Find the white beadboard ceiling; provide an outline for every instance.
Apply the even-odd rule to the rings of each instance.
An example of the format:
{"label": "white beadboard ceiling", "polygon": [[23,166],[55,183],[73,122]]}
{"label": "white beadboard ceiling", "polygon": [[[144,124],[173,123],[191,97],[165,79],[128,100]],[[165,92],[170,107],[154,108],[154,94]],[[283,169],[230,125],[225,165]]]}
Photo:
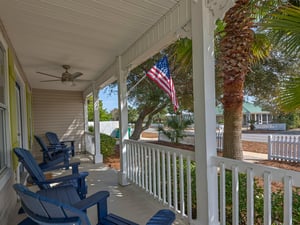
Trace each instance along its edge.
{"label": "white beadboard ceiling", "polygon": [[62,65],[67,64],[71,66],[69,72],[73,73],[79,71],[84,74],[79,79],[96,80],[108,66],[148,29],[178,2],[178,0],[0,0],[0,17],[7,33],[13,45],[21,65],[32,88],[66,90],[84,90],[89,84],[89,82],[76,82],[76,86],[72,87],[68,87],[59,82],[39,82],[43,80],[50,80],[53,78],[35,73],[38,71],[55,75],[60,77],[63,71]]}

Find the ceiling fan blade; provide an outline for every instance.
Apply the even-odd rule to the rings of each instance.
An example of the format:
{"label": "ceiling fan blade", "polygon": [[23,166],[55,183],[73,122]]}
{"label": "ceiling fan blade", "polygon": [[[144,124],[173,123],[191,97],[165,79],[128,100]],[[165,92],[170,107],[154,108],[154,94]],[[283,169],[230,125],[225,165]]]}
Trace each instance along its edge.
{"label": "ceiling fan blade", "polygon": [[43,80],[39,82],[49,82],[60,81],[62,80],[58,79],[56,80]]}
{"label": "ceiling fan blade", "polygon": [[84,74],[80,72],[76,72],[72,74],[72,78],[75,79],[78,77],[83,75]]}
{"label": "ceiling fan blade", "polygon": [[48,76],[56,78],[61,79],[61,77],[49,74],[41,72],[35,72],[37,73]]}

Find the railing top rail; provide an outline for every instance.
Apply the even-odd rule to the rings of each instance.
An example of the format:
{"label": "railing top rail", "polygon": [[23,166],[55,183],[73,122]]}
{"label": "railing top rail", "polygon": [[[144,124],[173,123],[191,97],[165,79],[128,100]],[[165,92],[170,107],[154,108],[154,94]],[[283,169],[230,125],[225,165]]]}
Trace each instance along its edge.
{"label": "railing top rail", "polygon": [[125,143],[128,144],[132,144],[141,145],[150,148],[154,149],[158,149],[158,150],[166,152],[175,153],[178,155],[184,155],[182,156],[187,157],[189,156],[191,160],[195,160],[195,155],[194,151],[187,150],[183,150],[181,149],[168,146],[151,143],[149,143],[141,141],[129,140],[125,140]]}
{"label": "railing top rail", "polygon": [[283,137],[300,138],[300,135],[290,134],[270,134],[269,137],[274,138]]}
{"label": "railing top rail", "polygon": [[248,162],[230,159],[216,156],[217,157],[213,157],[213,161],[215,165],[215,166],[219,166],[220,164],[224,163],[226,169],[230,169],[234,166],[238,167],[238,170],[243,173],[246,173],[248,169],[252,170],[254,174],[254,176],[258,176],[262,177],[265,172],[270,173],[273,181],[282,182],[285,176],[289,176],[293,178],[293,185],[300,187],[300,172],[278,168],[261,165]]}

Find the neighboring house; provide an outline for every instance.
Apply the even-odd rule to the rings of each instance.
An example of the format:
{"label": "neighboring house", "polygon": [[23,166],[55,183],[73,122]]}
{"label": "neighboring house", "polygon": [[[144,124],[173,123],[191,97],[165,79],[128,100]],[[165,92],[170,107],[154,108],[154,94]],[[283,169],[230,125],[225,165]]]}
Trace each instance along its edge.
{"label": "neighboring house", "polygon": [[[248,126],[251,120],[252,121],[256,121],[253,123],[258,124],[268,124],[272,122],[272,114],[268,111],[263,111],[261,107],[249,102],[246,102],[246,100],[243,104],[243,126]],[[216,113],[217,123],[222,123],[223,119],[223,107],[221,104],[216,107]]]}

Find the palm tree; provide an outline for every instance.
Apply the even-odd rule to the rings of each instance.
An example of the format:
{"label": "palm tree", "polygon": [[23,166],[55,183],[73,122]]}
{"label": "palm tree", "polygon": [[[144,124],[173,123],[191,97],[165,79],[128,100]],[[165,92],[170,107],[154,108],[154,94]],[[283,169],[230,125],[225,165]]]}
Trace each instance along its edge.
{"label": "palm tree", "polygon": [[225,157],[242,160],[243,154],[241,143],[242,119],[242,112],[244,93],[245,76],[249,73],[251,65],[266,57],[270,51],[270,42],[268,42],[266,36],[261,33],[254,32],[254,28],[258,20],[269,12],[271,8],[277,6],[277,1],[273,1],[271,0],[267,2],[244,0],[237,0],[234,6],[227,11],[223,20],[225,23],[224,34],[220,41],[220,47],[217,65],[217,70],[223,78],[223,96],[222,100],[224,111],[224,129],[223,156]]}
{"label": "palm tree", "polygon": [[251,47],[254,40],[254,32],[251,28],[253,27],[253,21],[250,10],[248,10],[249,6],[249,0],[238,0],[233,7],[226,12],[224,19],[226,25],[224,30],[225,34],[220,43],[220,59],[218,68],[223,79],[223,96],[222,100],[224,111],[224,131],[223,156],[236,159],[243,159],[243,155],[241,145],[242,115],[244,82],[246,74],[249,72],[250,62],[253,56]]}
{"label": "palm tree", "polygon": [[[270,50],[270,46],[265,35],[259,34],[254,32],[254,26],[257,18],[261,17],[271,10],[271,7],[277,7],[278,1],[274,0],[270,0],[266,2],[257,0],[237,0],[234,6],[227,11],[223,21],[217,21],[216,40],[217,55],[216,60],[216,68],[217,76],[223,77],[223,96],[221,100],[223,104],[224,112],[224,147],[223,156],[230,158],[239,159],[243,158],[241,143],[242,117],[243,94],[245,77],[250,71],[250,66],[258,60],[266,57]],[[191,51],[183,51],[182,45],[186,45],[188,41],[178,46],[179,52],[178,54],[181,62],[190,62],[185,59],[191,59]],[[184,54],[190,54],[188,57]]]}

